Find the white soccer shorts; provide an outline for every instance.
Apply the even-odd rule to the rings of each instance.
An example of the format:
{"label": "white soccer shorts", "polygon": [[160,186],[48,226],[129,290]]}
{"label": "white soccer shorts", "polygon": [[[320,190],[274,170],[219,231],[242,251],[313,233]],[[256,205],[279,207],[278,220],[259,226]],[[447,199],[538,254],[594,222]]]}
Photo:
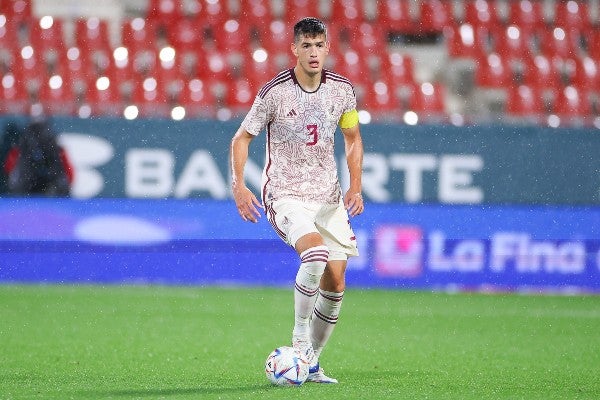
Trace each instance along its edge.
{"label": "white soccer shorts", "polygon": [[292,199],[283,199],[272,202],[266,209],[269,221],[277,233],[285,242],[294,247],[298,239],[309,233],[318,233],[323,237],[324,243],[329,248],[329,260],[345,260],[349,257],[359,255],[355,235],[351,227],[348,214],[342,201],[338,204],[327,204],[307,203]]}

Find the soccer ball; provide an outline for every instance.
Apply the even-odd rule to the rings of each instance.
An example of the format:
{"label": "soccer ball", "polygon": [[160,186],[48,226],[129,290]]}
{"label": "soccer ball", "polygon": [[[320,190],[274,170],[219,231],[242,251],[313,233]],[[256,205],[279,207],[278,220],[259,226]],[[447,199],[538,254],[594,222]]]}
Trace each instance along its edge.
{"label": "soccer ball", "polygon": [[305,382],[309,373],[309,363],[305,356],[292,347],[286,346],[282,346],[272,351],[267,358],[265,365],[265,371],[267,379],[273,384],[279,386],[298,386]]}

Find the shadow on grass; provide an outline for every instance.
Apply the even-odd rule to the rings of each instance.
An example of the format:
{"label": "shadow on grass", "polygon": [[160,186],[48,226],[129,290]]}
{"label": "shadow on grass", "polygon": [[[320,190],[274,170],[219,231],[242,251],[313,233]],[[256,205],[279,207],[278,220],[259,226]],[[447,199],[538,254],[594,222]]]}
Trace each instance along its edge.
{"label": "shadow on grass", "polygon": [[153,398],[165,396],[190,395],[230,394],[235,393],[241,394],[251,392],[270,389],[272,386],[265,384],[258,385],[235,387],[207,388],[200,387],[188,388],[148,389],[133,389],[111,390],[102,390],[81,392],[78,394],[87,396],[88,398],[99,397],[104,398],[112,396],[115,397],[146,397]]}

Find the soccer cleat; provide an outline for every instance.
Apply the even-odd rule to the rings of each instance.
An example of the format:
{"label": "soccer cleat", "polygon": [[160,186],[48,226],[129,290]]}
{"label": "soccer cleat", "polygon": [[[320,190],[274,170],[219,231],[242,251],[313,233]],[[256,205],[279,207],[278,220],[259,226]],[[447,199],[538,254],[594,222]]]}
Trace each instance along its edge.
{"label": "soccer cleat", "polygon": [[299,336],[294,336],[292,342],[292,347],[298,350],[302,354],[304,355],[311,366],[316,364],[318,365],[312,344],[311,340],[307,337]]}
{"label": "soccer cleat", "polygon": [[322,383],[329,384],[336,384],[338,383],[337,379],[329,377],[325,375],[324,370],[320,367],[318,363],[315,366],[310,368],[308,376],[306,382]]}

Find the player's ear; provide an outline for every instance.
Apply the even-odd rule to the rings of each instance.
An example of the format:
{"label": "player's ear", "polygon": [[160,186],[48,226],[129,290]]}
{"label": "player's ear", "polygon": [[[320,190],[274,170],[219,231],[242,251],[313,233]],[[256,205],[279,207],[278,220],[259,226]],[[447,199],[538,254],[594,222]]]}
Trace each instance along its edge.
{"label": "player's ear", "polygon": [[291,50],[293,54],[297,57],[298,57],[298,53],[297,48],[295,43],[292,43],[291,46]]}

